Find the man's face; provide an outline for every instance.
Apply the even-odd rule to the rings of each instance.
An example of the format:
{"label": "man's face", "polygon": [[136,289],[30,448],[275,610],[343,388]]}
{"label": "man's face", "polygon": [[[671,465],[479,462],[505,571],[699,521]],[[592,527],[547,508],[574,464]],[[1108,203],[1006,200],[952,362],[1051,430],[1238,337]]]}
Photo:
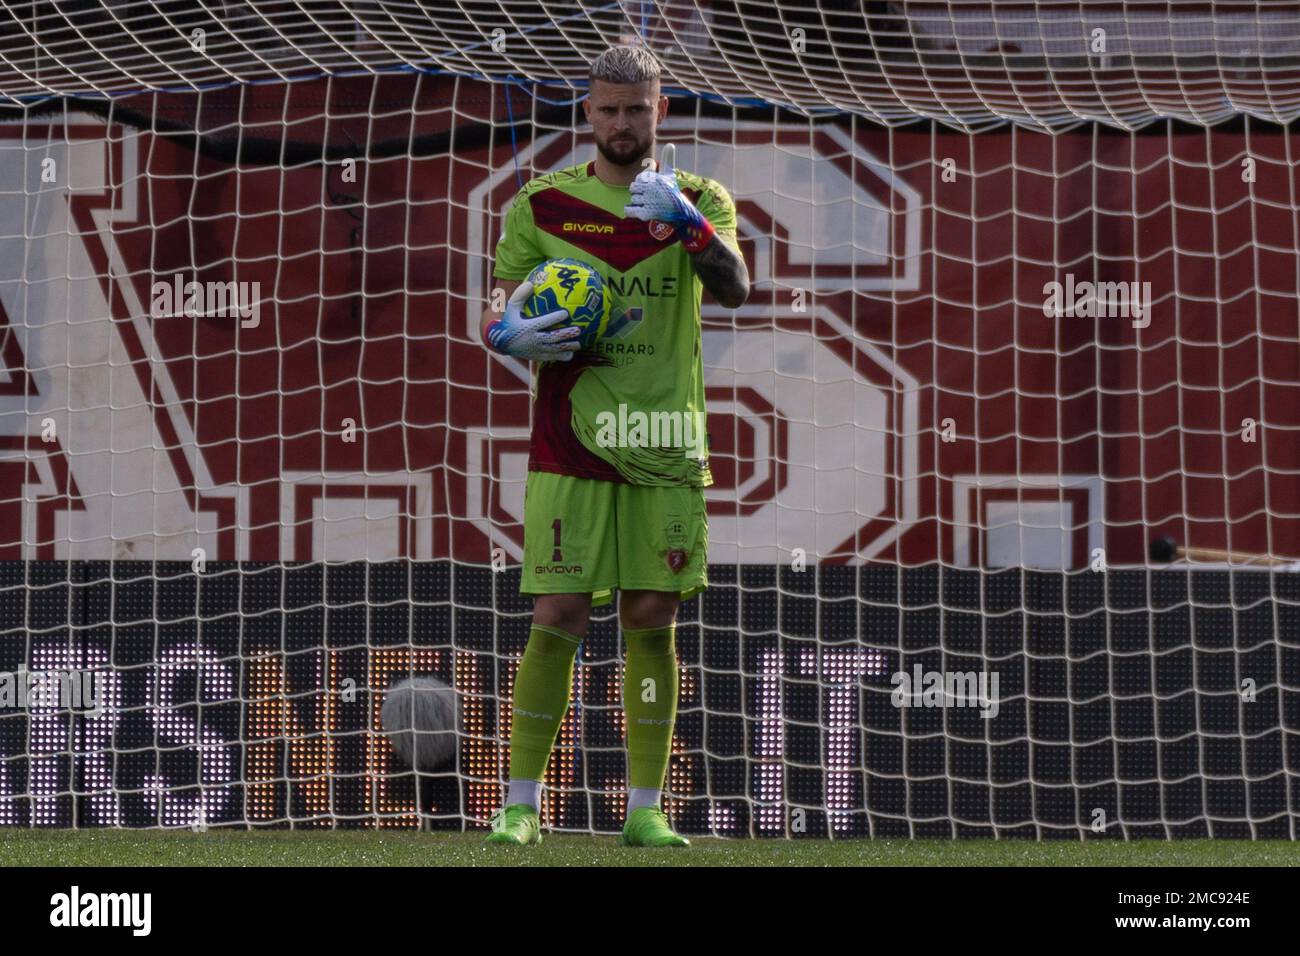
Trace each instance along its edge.
{"label": "man's face", "polygon": [[655,130],[666,114],[667,98],[660,95],[658,80],[652,80],[634,84],[617,84],[595,80],[584,103],[584,111],[592,127],[597,148],[607,161],[618,166],[639,165],[642,159],[650,154],[654,144]]}

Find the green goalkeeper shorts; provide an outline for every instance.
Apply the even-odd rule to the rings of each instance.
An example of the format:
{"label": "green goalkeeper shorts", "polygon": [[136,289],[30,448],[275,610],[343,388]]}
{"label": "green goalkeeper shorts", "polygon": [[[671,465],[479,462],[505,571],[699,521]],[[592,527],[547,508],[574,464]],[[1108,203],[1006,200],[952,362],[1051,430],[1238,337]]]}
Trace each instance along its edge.
{"label": "green goalkeeper shorts", "polygon": [[521,591],[526,594],[591,593],[593,606],[610,602],[616,589],[652,590],[679,593],[683,601],[707,587],[707,522],[703,487],[682,486],[644,486],[559,475],[546,472],[528,472],[525,494],[525,542]]}

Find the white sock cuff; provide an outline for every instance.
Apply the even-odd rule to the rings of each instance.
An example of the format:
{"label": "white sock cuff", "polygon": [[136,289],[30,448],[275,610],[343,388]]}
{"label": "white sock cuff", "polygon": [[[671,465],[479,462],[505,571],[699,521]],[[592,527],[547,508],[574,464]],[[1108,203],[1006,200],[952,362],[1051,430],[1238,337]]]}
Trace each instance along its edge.
{"label": "white sock cuff", "polygon": [[511,778],[505,805],[528,804],[540,813],[540,805],[542,786],[542,781]]}
{"label": "white sock cuff", "polygon": [[628,814],[643,807],[651,807],[658,808],[661,800],[662,791],[658,789],[636,788],[631,788],[628,797]]}

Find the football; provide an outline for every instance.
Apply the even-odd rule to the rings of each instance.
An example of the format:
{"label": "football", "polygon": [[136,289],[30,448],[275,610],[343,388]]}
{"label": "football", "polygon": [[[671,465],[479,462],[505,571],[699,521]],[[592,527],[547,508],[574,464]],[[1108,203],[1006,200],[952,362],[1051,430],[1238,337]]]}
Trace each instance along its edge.
{"label": "football", "polygon": [[549,260],[536,267],[527,278],[533,285],[532,295],[522,310],[525,316],[532,317],[562,308],[569,311],[571,317],[568,325],[578,326],[582,331],[577,340],[581,348],[588,348],[598,340],[607,328],[612,308],[612,299],[600,274],[587,264],[577,260],[565,258]]}
{"label": "football", "polygon": [[405,764],[419,771],[431,772],[452,764],[457,745],[457,698],[454,690],[433,675],[416,675],[398,681],[389,688],[382,704],[380,718],[382,727],[399,759]]}

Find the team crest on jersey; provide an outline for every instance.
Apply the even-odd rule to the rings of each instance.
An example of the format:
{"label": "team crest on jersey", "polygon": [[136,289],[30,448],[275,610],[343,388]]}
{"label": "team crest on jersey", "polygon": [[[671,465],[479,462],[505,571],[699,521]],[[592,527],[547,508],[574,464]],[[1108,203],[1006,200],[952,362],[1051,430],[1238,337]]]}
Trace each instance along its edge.
{"label": "team crest on jersey", "polygon": [[674,235],[674,230],[671,224],[654,220],[649,221],[649,231],[652,237],[659,241],[663,241]]}

